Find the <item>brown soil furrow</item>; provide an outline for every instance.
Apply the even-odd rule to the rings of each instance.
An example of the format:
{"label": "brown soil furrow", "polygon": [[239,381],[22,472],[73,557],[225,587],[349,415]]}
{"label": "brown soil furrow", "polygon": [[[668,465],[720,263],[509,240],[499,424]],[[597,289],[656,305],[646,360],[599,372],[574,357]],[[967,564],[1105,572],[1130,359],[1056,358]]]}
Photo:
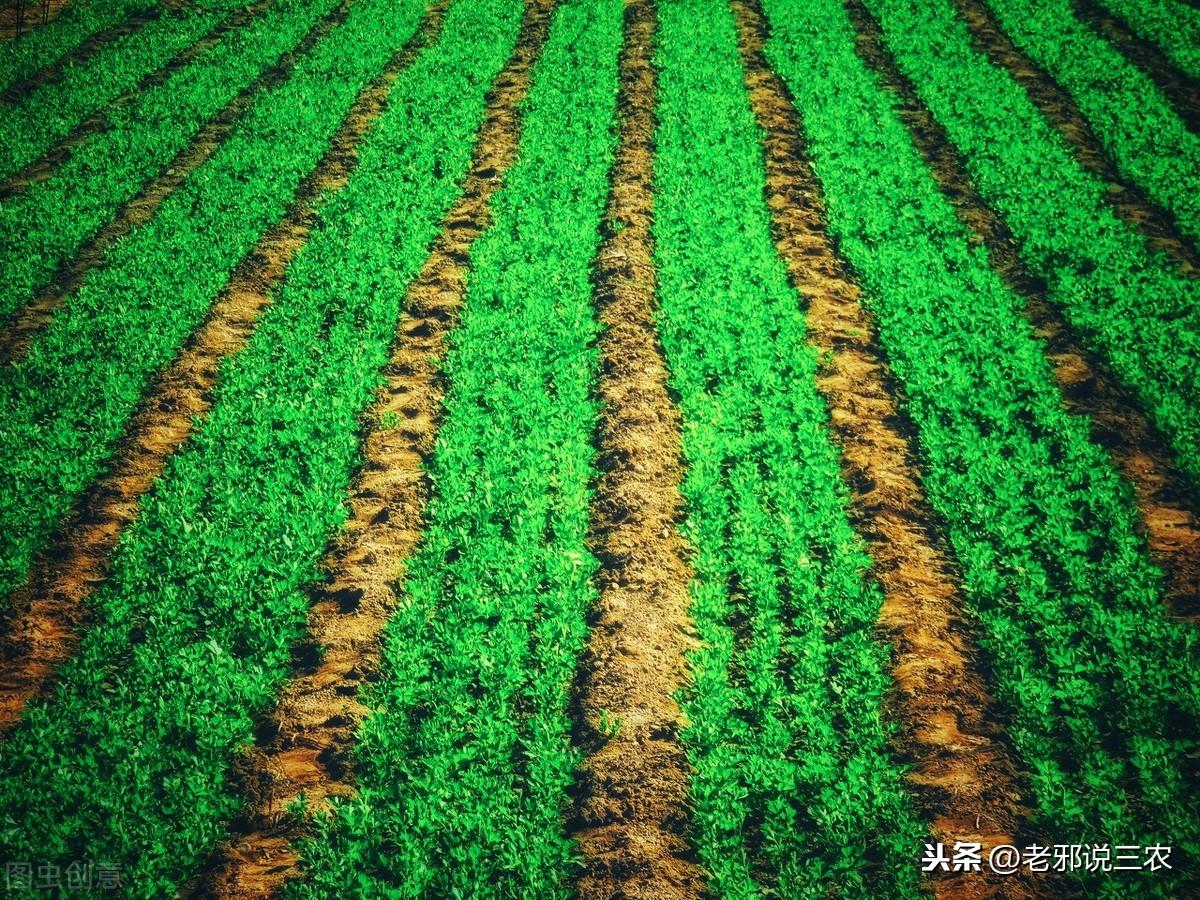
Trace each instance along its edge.
{"label": "brown soil furrow", "polygon": [[996,66],[1008,72],[1023,89],[1043,117],[1059,132],[1082,166],[1105,182],[1107,189],[1106,197],[1117,217],[1140,231],[1152,247],[1164,253],[1179,265],[1184,274],[1200,278],[1200,252],[1178,231],[1175,216],[1147,197],[1142,189],[1121,176],[1074,100],[1042,69],[1017,48],[1003,30],[983,0],[954,0],[958,14],[968,27],[974,46]]}
{"label": "brown soil furrow", "polygon": [[34,565],[30,580],[13,594],[7,615],[0,626],[0,736],[12,728],[30,699],[46,693],[59,666],[72,654],[86,619],[88,597],[107,575],[110,556],[122,532],[137,516],[140,499],[161,474],[170,456],[181,447],[193,430],[195,419],[208,413],[221,361],[239,352],[248,341],[274,287],[281,282],[296,251],[304,244],[314,220],[313,208],[321,197],[344,186],[354,165],[356,145],[383,108],[391,82],[439,25],[444,0],[432,8],[413,40],[389,65],[383,75],[361,92],[318,167],[303,184],[284,219],[260,240],[212,307],[204,324],[191,336],[173,363],[155,378],[126,430],[123,442],[103,475],[90,487]]}
{"label": "brown soil furrow", "polygon": [[[297,62],[345,18],[354,0],[345,0],[312,29],[300,43],[245,89],[193,138],[159,174],[151,178],[136,196],[121,207],[112,220],[83,245],[74,257],[64,262],[48,285],[0,327],[0,366],[19,362],[26,354],[32,342],[79,287],[91,271],[101,265],[105,254],[117,240],[146,223],[191,174],[207,161],[232,132],[257,95],[284,82]],[[276,0],[265,0],[263,7]]]}
{"label": "brown soil furrow", "polygon": [[530,0],[516,48],[488,96],[484,123],[478,134],[462,195],[446,215],[430,256],[410,288],[378,397],[364,417],[361,442],[364,464],[351,495],[348,528],[332,543],[322,563],[326,581],[314,592],[308,618],[309,640],[297,650],[297,670],[282,691],[278,704],[258,727],[256,745],[235,764],[235,779],[248,799],[248,807],[232,826],[233,838],[218,849],[203,876],[184,893],[204,897],[259,897],[275,895],[287,879],[301,873],[295,842],[309,832],[305,823],[288,814],[288,808],[302,793],[313,810],[327,810],[329,797],[350,795],[354,789],[349,753],[367,709],[358,698],[358,685],[377,668],[382,634],[396,602],[396,583],[421,537],[429,487],[423,465],[434,448],[444,387],[440,366],[466,292],[468,250],[490,222],[489,204],[517,153],[520,104],[529,90],[531,69],[547,36],[556,0]]}
{"label": "brown soil furrow", "polygon": [[[860,293],[829,239],[821,189],[800,136],[802,127],[785,86],[763,57],[766,25],[754,0],[733,0],[752,105],[765,137],[769,205],[777,247],[794,285],[807,301],[809,342],[825,362],[818,375],[818,388],[828,403],[833,430],[840,446],[844,478],[851,491],[851,515],[857,531],[864,537],[885,595],[879,623],[896,650],[891,704],[901,727],[897,750],[914,767],[908,779],[937,839],[950,845],[957,840],[1019,845],[1028,815],[1027,789],[1003,734],[1003,724],[977,660],[973,620],[964,610],[956,570],[923,491],[909,424],[897,399],[899,394],[869,314],[860,303]],[[988,872],[947,874],[930,883],[937,896],[964,898],[1033,896],[1033,886],[1020,876],[999,877]]]}
{"label": "brown soil furrow", "polygon": [[161,68],[146,75],[137,86],[86,118],[42,157],[11,176],[0,181],[0,200],[22,192],[31,184],[49,179],[70,156],[72,151],[78,147],[89,137],[106,129],[110,120],[111,110],[128,104],[136,97],[166,82],[171,74],[194,60],[221,41],[231,31],[244,27],[254,18],[269,9],[278,0],[258,0],[254,4],[239,10],[197,41],[183,50]]}
{"label": "brown soil furrow", "polygon": [[0,11],[0,39],[13,39],[44,26],[57,17],[69,0],[43,0],[37,6],[27,8],[23,16],[20,12],[21,6],[15,4]]}
{"label": "brown soil furrow", "polygon": [[1156,45],[1135,35],[1123,21],[1094,0],[1073,0],[1077,15],[1151,78],[1164,94],[1192,132],[1200,134],[1200,82],[1175,67]]}
{"label": "brown soil furrow", "polygon": [[162,8],[173,4],[163,2],[138,11],[112,26],[97,32],[89,37],[58,61],[34,73],[29,77],[10,86],[0,94],[0,106],[17,101],[44,85],[58,80],[67,68],[81,64],[108,44],[139,29],[148,22],[158,18],[162,13]]}
{"label": "brown soil furrow", "polygon": [[1043,345],[1067,411],[1090,418],[1092,440],[1109,450],[1117,468],[1132,485],[1140,513],[1141,527],[1154,557],[1167,574],[1167,614],[1182,619],[1193,618],[1200,613],[1197,586],[1200,582],[1200,501],[1175,463],[1173,454],[1140,409],[1137,401],[1121,388],[1104,360],[1084,348],[1073,336],[1060,311],[1045,298],[1044,285],[1030,275],[1020,260],[1015,240],[1001,219],[980,198],[957,152],[942,129],[917,98],[911,85],[899,72],[880,40],[879,26],[856,0],[847,3],[857,26],[862,56],[900,101],[897,108],[917,147],[962,221],[986,247],[993,268],[1026,300],[1028,317]]}
{"label": "brown soil furrow", "polygon": [[[651,230],[656,78],[652,63],[655,17],[652,0],[626,0],[625,41],[620,63],[620,135],[606,217],[608,231],[596,260],[596,298],[604,331],[599,342],[603,369],[598,391],[603,405],[597,441],[603,475],[598,484],[590,543],[604,567],[600,575],[600,595],[591,613],[589,644],[581,662],[576,688],[576,739],[589,754],[581,768],[573,828],[586,864],[578,887],[581,897],[677,898],[702,896],[706,880],[689,849],[687,795],[691,771],[677,735],[686,723],[673,694],[687,679],[686,652],[695,646],[688,588],[691,576],[686,546],[675,525],[682,514],[680,419],[667,391],[667,371],[655,329],[655,278]],[[602,715],[621,723],[612,736],[601,731]]]}

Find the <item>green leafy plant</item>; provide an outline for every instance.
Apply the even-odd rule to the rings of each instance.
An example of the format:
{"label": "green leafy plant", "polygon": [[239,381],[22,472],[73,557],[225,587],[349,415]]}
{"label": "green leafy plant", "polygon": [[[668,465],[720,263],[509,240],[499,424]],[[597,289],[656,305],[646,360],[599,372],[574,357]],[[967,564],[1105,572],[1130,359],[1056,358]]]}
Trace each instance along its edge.
{"label": "green leafy plant", "polygon": [[20,194],[0,202],[0,317],[13,313],[49,282],[65,260],[69,260],[153,176],[161,172],[215,114],[290,49],[318,19],[332,8],[336,0],[280,0],[244,26],[227,32],[218,43],[169,75],[161,85],[135,95],[128,103],[109,110],[105,128],[85,138],[49,178],[30,182]]}
{"label": "green leafy plant", "polygon": [[655,257],[659,278],[659,330],[683,420],[685,530],[695,549],[692,611],[703,647],[691,656],[692,678],[684,703],[690,725],[682,734],[695,772],[691,789],[696,848],[717,896],[863,896],[873,891],[892,897],[914,896],[918,890],[912,855],[924,837],[887,742],[892,729],[882,718],[887,652],[872,633],[882,597],[868,577],[869,562],[848,521],[837,451],[830,436],[827,409],[815,386],[816,358],[806,344],[802,299],[790,286],[771,237],[761,136],[749,104],[730,10],[698,0],[662,4],[655,58],[660,74],[655,182]]}
{"label": "green leafy plant", "polygon": [[[1041,347],[1024,317],[1023,299],[1006,289],[936,186],[882,87],[855,52],[855,32],[839,0],[795,4],[765,0],[770,25],[769,57],[795,96],[816,170],[825,191],[831,231],[857,273],[918,432],[929,499],[944,522],[963,571],[965,594],[981,625],[980,644],[990,660],[997,697],[1010,713],[1009,735],[1030,775],[1039,828],[1065,842],[1117,840],[1150,843],[1167,837],[1190,856],[1200,849],[1200,799],[1185,778],[1199,744],[1198,633],[1164,619],[1161,575],[1148,561],[1129,487],[1116,473],[1106,451],[1090,442],[1088,422],[1065,413]],[[968,50],[926,30],[934,4],[920,4],[919,15],[906,0],[867,0],[869,7],[889,10],[882,20],[899,60],[939,114],[956,117],[953,136],[972,131],[970,153],[996,158],[1037,132],[1002,105],[1011,92],[980,77]],[[1131,877],[1146,896],[1171,896],[1179,876],[1075,873],[1103,896],[1128,896]],[[1035,168],[1009,174],[1004,203],[1024,206],[1026,196],[1053,197],[1055,156],[1049,155]],[[1002,126],[1006,148],[981,149],[981,135]],[[987,123],[966,116],[978,94],[991,105]],[[1059,197],[1062,222],[1084,214]],[[1142,253],[1131,239],[1128,254]]]}
{"label": "green leafy plant", "polygon": [[60,60],[94,34],[117,24],[130,15],[154,6],[159,0],[72,0],[53,21],[4,46],[0,56],[0,90],[5,90]]}
{"label": "green leafy plant", "polygon": [[40,86],[5,109],[4,129],[0,131],[0,178],[7,178],[40,157],[90,114],[102,109],[120,95],[135,88],[145,76],[154,72],[218,25],[242,4],[242,0],[215,0],[205,6],[175,12],[164,8],[158,16],[133,32],[117,38],[77,65],[67,67],[62,77]]}

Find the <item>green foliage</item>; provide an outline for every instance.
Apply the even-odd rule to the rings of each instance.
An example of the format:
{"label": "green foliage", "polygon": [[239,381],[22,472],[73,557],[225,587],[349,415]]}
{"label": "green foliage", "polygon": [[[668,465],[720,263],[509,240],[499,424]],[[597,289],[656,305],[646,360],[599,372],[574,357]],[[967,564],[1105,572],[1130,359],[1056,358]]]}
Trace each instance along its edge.
{"label": "green foliage", "polygon": [[[1195,243],[1200,239],[1200,136],[1190,131],[1149,75],[1142,71],[1074,15],[1073,0],[987,0],[1014,43],[1070,93],[1123,177],[1144,188],[1149,196],[1174,215],[1181,231]],[[1200,10],[1191,10],[1181,21],[1200,25]],[[1192,49],[1200,59],[1200,44]]]}
{"label": "green foliage", "polygon": [[[991,270],[984,250],[974,246],[918,154],[886,94],[855,53],[853,27],[838,0],[799,4],[766,0],[773,33],[767,53],[794,93],[827,202],[831,229],[858,274],[919,434],[930,502],[944,520],[963,571],[965,593],[982,626],[981,644],[991,661],[997,698],[1011,713],[1009,733],[1030,774],[1040,830],[1058,842],[1171,843],[1192,859],[1200,847],[1200,798],[1186,776],[1200,748],[1200,641],[1195,630],[1165,622],[1160,573],[1151,566],[1138,533],[1131,489],[1116,474],[1105,451],[1089,442],[1087,422],[1064,413],[1041,347],[1023,317],[1023,304]],[[1185,877],[1177,873],[1078,875],[1105,896],[1128,896],[1133,879],[1146,896],[1170,896]],[[948,70],[954,71],[952,52],[935,42]],[[981,90],[963,75],[958,92]]]}
{"label": "green foliage", "polygon": [[[211,414],[144,500],[142,514],[120,543],[108,582],[91,598],[92,625],[51,700],[34,704],[0,755],[0,858],[63,862],[79,858],[120,863],[139,896],[168,896],[207,854],[241,801],[227,781],[232,755],[251,739],[252,716],[268,708],[289,670],[292,647],[303,631],[308,599],[301,587],[317,578],[316,563],[344,516],[344,496],[356,461],[359,416],[373,397],[404,293],[460,186],[489,80],[513,46],[518,12],[498,4],[463,3],[451,13],[455,27],[396,81],[388,108],[359,148],[359,164],[349,185],[321,209],[320,220],[245,350],[222,367]],[[309,109],[317,97],[341,98],[341,114],[358,88],[411,36],[424,7],[420,0],[359,0],[346,22],[313,50],[292,84]],[[286,90],[273,96],[279,116],[299,116]],[[276,142],[272,151],[283,159],[287,144]]]}
{"label": "green foliage", "polygon": [[597,250],[615,143],[614,121],[623,6],[620,0],[570,0],[558,9],[523,110],[518,158],[492,202],[493,225],[472,247],[468,297],[444,365],[449,384],[440,436],[430,470],[434,491],[423,548],[412,559],[397,611],[386,632],[381,680],[368,694],[375,711],[361,729],[356,771],[360,793],[304,852],[311,882],[295,887],[295,896],[328,897],[352,883],[366,897],[569,897],[576,865],[562,822],[579,752],[571,745],[567,706],[577,659],[584,646],[597,563],[586,547],[595,453],[597,353],[590,267]]}
{"label": "green foliage", "polygon": [[[965,27],[945,1],[866,0],[883,23],[885,39],[898,64],[958,148],[982,197],[1003,217],[1016,238],[1027,267],[1047,284],[1047,294],[1089,346],[1107,358],[1117,376],[1134,392],[1153,423],[1167,436],[1192,482],[1200,488],[1200,281],[1182,276],[1168,258],[1150,250],[1135,227],[1118,220],[1105,198],[1106,184],[1082,168],[1056,130],[1042,118],[1025,93],[1004,70],[992,66],[984,55],[973,49]],[[1165,183],[1177,175],[1180,185],[1196,185],[1198,153],[1181,143],[1179,122],[1146,120],[1147,138],[1180,155],[1176,159],[1162,151],[1136,151],[1139,160],[1159,172]],[[1176,209],[1193,235],[1200,226],[1195,205]],[[1069,50],[1086,69],[1099,40],[1089,50]],[[1186,189],[1188,205],[1200,203],[1195,186]],[[1132,102],[1123,91],[1110,102],[1119,105]],[[1027,10],[1021,16],[1040,22]],[[1095,95],[1097,106],[1109,102]],[[1184,143],[1195,148],[1195,136]]]}
{"label": "green foliage", "polygon": [[191,141],[203,125],[304,35],[337,0],[281,0],[243,27],[231,30],[213,47],[169,75],[164,83],[109,111],[106,128],[86,138],[50,178],[29,184],[23,193],[0,202],[0,317],[9,315],[49,282],[57,268],[116,213],[151,177],[159,173]]}
{"label": "green foliage", "polygon": [[43,155],[89,115],[102,109],[120,95],[135,88],[144,77],[158,69],[221,22],[243,0],[214,0],[206,5],[180,11],[164,9],[156,18],[129,34],[118,38],[79,64],[68,67],[62,78],[41,86],[4,110],[4,127],[0,132],[0,178],[7,178]]}
{"label": "green foliage", "polygon": [[[313,170],[360,89],[372,80],[416,29],[418,0],[370,0],[299,61],[288,80],[257,97],[226,142],[171,195],[147,224],[116,243],[35,343],[22,363],[0,370],[0,469],[8,476],[0,485],[0,595],[21,581],[37,548],[109,457],[151,374],[168,364],[186,337],[198,326],[233,270],[267,228],[281,217],[302,178]],[[371,14],[384,14],[387,28],[369,24]]]}
{"label": "green foliage", "polygon": [[1194,79],[1200,79],[1200,9],[1181,0],[1099,0],[1100,4],[1124,21],[1136,35],[1147,41],[1158,45],[1168,59],[1184,73]]}
{"label": "green foliage", "polygon": [[888,654],[871,633],[882,598],[868,576],[869,561],[848,521],[837,452],[830,438],[827,410],[815,387],[816,359],[805,343],[805,318],[771,239],[760,136],[747,99],[730,11],[701,0],[663,1],[656,60],[661,73],[657,136],[655,242],[660,284],[659,328],[682,414],[688,535],[695,548],[693,613],[704,646],[692,656],[693,678],[684,704],[691,725],[683,735],[695,772],[691,793],[697,850],[718,896],[751,897],[766,889],[782,896],[913,896],[917,891],[914,857],[925,835],[911,808],[881,714]]}
{"label": "green foliage", "polygon": [[23,35],[20,39],[0,45],[0,92],[62,59],[92,35],[119,23],[129,15],[156,5],[159,0],[72,0],[51,23]]}

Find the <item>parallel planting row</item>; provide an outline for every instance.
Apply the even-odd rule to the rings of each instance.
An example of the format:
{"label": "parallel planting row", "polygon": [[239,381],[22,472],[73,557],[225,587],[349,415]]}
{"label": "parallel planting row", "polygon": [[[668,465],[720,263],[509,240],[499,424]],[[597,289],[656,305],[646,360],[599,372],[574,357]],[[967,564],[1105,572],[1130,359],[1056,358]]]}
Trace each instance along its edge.
{"label": "parallel planting row", "polygon": [[47,286],[56,270],[133,198],[147,181],[162,172],[192,141],[203,126],[226,107],[242,90],[250,87],[336,5],[336,0],[280,0],[243,27],[229,31],[210,49],[170,74],[162,84],[133,96],[129,102],[110,110],[104,129],[88,136],[47,178],[35,180],[0,206],[0,317],[12,315],[34,294]]}
{"label": "parallel planting row", "polygon": [[[195,330],[234,269],[266,229],[279,219],[300,182],[316,165],[359,90],[377,75],[414,32],[422,7],[416,0],[359,0],[342,23],[302,58],[286,81],[259,96],[226,142],[167,199],[151,221],[111,248],[103,267],[93,271],[21,362],[0,371],[0,416],[7,424],[0,436],[0,465],[9,476],[0,488],[1,589],[10,589],[24,578],[34,553],[110,455],[152,374],[170,361],[188,334]],[[386,28],[372,22],[379,15]]]}
{"label": "parallel planting row", "polygon": [[[300,751],[277,703],[323,653],[308,653],[306,615],[335,581],[349,495],[359,502],[364,474],[413,479],[422,458],[417,549],[387,574],[390,616],[374,657],[319,688],[353,699],[362,716],[324,723],[354,734],[353,752],[320,754],[313,769],[354,796],[289,810],[301,875],[283,891],[289,896],[572,897],[588,862],[579,795],[587,737],[630,726],[603,713],[584,723],[577,696],[607,551],[595,544],[604,389],[633,377],[601,362],[599,292],[622,260],[597,256],[621,223],[607,220],[620,141],[651,146],[656,329],[677,409],[694,649],[673,740],[690,764],[688,797],[672,826],[688,847],[687,866],[700,867],[714,896],[919,896],[931,889],[918,857],[938,822],[954,818],[954,791],[922,790],[904,753],[891,669],[897,654],[879,635],[883,596],[857,524],[886,484],[848,487],[841,434],[873,413],[822,396],[804,289],[791,283],[771,229],[780,194],[738,45],[765,21],[765,58],[785,87],[828,220],[937,520],[905,523],[952,560],[979,659],[966,660],[993,694],[1030,809],[1005,796],[1009,817],[1044,843],[1172,844],[1174,868],[1156,873],[1081,871],[1031,883],[1046,896],[1187,896],[1200,882],[1200,635],[1165,616],[1162,561],[1151,557],[1133,488],[1094,439],[1090,421],[1069,413],[1027,299],[1005,276],[963,207],[984,203],[1010,231],[1030,288],[1056,309],[1158,429],[1162,449],[1200,495],[1200,280],[1151,245],[1005,66],[988,59],[963,0],[204,0],[176,10],[146,0],[74,1],[52,23],[0,54],[0,329],[33,311],[49,318],[0,366],[0,591],[7,598],[54,564],[46,552],[62,525],[121,455],[141,406],[184,352],[227,356],[188,436],[138,505],[79,617],[79,647],[0,746],[0,859],[118,866],[129,895],[207,893],[232,835],[254,851],[263,786]],[[1080,3],[985,0],[1011,42],[1077,106],[1118,175],[1168,214],[1165,229],[1194,246],[1200,240],[1200,140],[1149,75],[1088,24]],[[188,341],[222,305],[280,221],[305,220],[234,351]],[[1196,9],[1179,1],[1103,0],[1104,5],[1190,77]],[[641,15],[654,18],[654,134],[622,134],[618,86]],[[396,360],[439,328],[448,337],[428,363],[438,414],[374,415],[381,384],[418,376]],[[891,85],[912,90],[978,196],[939,181]],[[0,672],[21,663],[21,634],[57,641],[20,604],[0,601]],[[398,557],[368,529],[355,546],[364,569]],[[380,471],[380,433],[391,433],[414,471]],[[454,295],[435,310],[416,308],[423,288]],[[638,797],[613,814],[637,834]],[[948,874],[947,895],[977,890],[969,878]],[[668,897],[688,893],[673,883],[631,886]],[[665,616],[651,595],[627,612]]]}
{"label": "parallel planting row", "polygon": [[[764,4],[775,32],[767,52],[795,96],[839,244],[862,281],[895,372],[904,387],[925,457],[926,487],[961,563],[967,596],[984,630],[981,641],[993,665],[997,696],[1011,712],[1010,735],[1028,769],[1044,829],[1058,838],[1085,841],[1119,833],[1150,842],[1165,832],[1195,853],[1200,809],[1186,784],[1197,742],[1196,633],[1162,620],[1160,573],[1147,563],[1128,486],[1118,479],[1105,452],[1089,441],[1087,423],[1064,413],[1041,349],[1024,317],[1023,300],[1008,290],[969,236],[918,154],[875,76],[856,54],[852,23],[837,0],[796,7],[772,0]],[[970,69],[958,73],[955,106],[949,103],[949,81],[933,58],[955,73],[955,45],[922,43],[914,7],[903,0],[868,0],[881,13],[890,44],[913,58],[913,78],[935,72],[946,93],[947,128],[978,161],[981,191],[993,171],[983,168],[1036,132],[1002,119],[954,119]],[[1146,325],[1164,327],[1143,294],[1134,296]],[[1074,240],[1077,233],[1043,220],[1046,236]],[[997,208],[1020,210],[1025,200],[1006,189]],[[1006,128],[1003,147],[984,138],[990,128]],[[1126,235],[1123,251],[1132,257],[1143,246]],[[1082,180],[1078,166],[1063,158],[1062,172]],[[1014,231],[1030,221],[1008,216]],[[1043,159],[1043,184],[1053,184]],[[1109,316],[1114,329],[1128,321]]]}

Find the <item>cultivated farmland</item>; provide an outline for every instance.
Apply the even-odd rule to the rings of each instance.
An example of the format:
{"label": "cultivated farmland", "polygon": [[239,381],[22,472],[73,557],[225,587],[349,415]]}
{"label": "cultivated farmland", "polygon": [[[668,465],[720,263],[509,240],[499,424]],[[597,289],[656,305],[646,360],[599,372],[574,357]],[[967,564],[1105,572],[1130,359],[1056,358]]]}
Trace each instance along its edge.
{"label": "cultivated farmland", "polygon": [[6,11],[0,61],[0,847],[5,896],[547,898],[1200,897],[1200,7],[1187,0],[70,0]]}

